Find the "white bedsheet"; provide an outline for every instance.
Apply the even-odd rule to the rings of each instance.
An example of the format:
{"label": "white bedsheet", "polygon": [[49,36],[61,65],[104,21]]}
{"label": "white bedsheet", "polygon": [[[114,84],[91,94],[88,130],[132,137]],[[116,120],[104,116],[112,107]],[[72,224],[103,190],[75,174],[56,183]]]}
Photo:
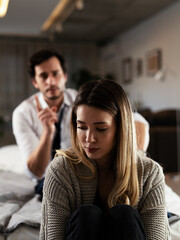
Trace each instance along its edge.
{"label": "white bedsheet", "polygon": [[[11,235],[15,236],[15,234],[17,235],[24,230],[27,231],[23,233],[24,239],[32,239],[28,237],[32,232],[40,233],[39,232],[41,217],[41,203],[38,199],[38,196],[34,194],[34,189],[35,183],[30,179],[24,175],[2,170],[0,170],[0,237],[7,236],[7,239],[19,240],[21,238],[12,238]],[[30,231],[28,234],[28,229]]]}
{"label": "white bedsheet", "polygon": [[[166,185],[165,192],[166,190],[166,197],[167,207],[168,211],[176,214],[180,216],[180,196],[175,193],[170,187]],[[180,220],[179,220],[175,222],[171,224],[170,223],[171,239],[174,240],[180,240]]]}
{"label": "white bedsheet", "polygon": [[19,148],[18,147],[16,144],[11,144],[13,145],[3,146],[5,147],[0,147],[0,169],[3,170],[11,171],[17,173],[24,174],[24,170],[25,168],[24,163],[21,157]]}
{"label": "white bedsheet", "polygon": [[173,191],[170,187],[166,185],[165,191],[166,193],[166,199],[168,211],[169,211],[178,215],[180,215],[180,196]]}
{"label": "white bedsheet", "polygon": [[17,145],[11,145],[0,148],[0,240],[39,240],[39,232],[41,216],[41,203],[36,195],[34,195],[34,188],[36,183],[26,176],[24,172],[24,166]]}

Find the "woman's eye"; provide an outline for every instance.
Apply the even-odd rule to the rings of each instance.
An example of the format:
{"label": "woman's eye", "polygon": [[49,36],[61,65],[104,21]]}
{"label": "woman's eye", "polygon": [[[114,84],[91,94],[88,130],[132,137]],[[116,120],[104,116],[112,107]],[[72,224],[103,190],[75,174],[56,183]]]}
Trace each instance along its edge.
{"label": "woman's eye", "polygon": [[107,128],[97,128],[97,131],[102,132],[107,130]]}
{"label": "woman's eye", "polygon": [[78,126],[76,127],[81,130],[86,130],[87,128],[86,127]]}

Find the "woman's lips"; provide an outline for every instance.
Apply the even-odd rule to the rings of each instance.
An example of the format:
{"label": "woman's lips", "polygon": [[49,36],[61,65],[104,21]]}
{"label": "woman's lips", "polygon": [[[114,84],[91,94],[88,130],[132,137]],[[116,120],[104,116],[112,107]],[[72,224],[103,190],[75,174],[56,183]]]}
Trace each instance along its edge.
{"label": "woman's lips", "polygon": [[94,153],[99,150],[99,148],[95,148],[87,147],[86,148],[89,153]]}

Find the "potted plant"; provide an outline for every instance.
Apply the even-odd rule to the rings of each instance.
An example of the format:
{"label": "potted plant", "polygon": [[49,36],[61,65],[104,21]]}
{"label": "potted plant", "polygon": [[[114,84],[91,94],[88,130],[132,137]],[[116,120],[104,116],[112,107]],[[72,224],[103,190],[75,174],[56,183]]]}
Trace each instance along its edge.
{"label": "potted plant", "polygon": [[93,80],[98,79],[103,77],[108,79],[115,80],[115,78],[113,74],[111,73],[106,73],[105,76],[101,76],[100,74],[95,74],[91,73],[88,69],[82,68],[77,71],[78,72],[73,73],[71,78],[73,82],[75,85],[76,89],[79,89],[81,85],[90,80]]}

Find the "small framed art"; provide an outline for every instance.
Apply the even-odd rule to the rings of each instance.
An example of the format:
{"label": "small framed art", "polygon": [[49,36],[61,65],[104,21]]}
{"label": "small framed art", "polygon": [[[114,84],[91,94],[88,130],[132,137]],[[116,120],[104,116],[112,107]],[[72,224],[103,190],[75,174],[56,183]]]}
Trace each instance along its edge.
{"label": "small framed art", "polygon": [[147,61],[147,74],[148,76],[152,76],[153,77],[162,67],[162,50],[160,49],[155,49],[150,51],[146,53]]}
{"label": "small framed art", "polygon": [[132,82],[133,76],[133,62],[131,58],[129,56],[128,58],[124,58],[122,61],[122,73],[123,83],[127,84]]}

